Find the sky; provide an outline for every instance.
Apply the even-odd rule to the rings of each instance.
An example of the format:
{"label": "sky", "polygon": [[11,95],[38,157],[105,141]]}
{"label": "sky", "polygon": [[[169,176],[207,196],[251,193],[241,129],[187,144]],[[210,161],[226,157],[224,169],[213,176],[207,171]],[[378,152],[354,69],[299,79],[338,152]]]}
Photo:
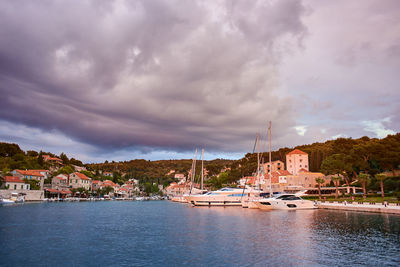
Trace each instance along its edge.
{"label": "sky", "polygon": [[210,1],[158,0],[106,1],[94,0],[24,1],[0,0],[0,141],[18,143],[23,150],[41,150],[58,154],[62,152],[86,162],[116,161],[143,158],[147,160],[193,158],[195,148],[205,148],[205,159],[224,158],[239,158],[252,151],[256,134],[261,136],[261,150],[267,151],[267,123],[272,120],[272,148],[290,147],[344,137],[358,138],[364,136],[381,138],[400,131],[400,0],[352,0],[322,1],[318,0]]}

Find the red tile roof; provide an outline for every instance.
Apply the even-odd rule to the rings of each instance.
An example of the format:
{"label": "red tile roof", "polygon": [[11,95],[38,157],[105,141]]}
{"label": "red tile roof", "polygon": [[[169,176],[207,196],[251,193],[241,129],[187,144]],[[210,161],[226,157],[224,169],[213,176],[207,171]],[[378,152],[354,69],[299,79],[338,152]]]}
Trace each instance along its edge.
{"label": "red tile roof", "polygon": [[305,173],[310,171],[305,170],[307,169],[302,168],[298,171],[301,172],[305,172]]}
{"label": "red tile roof", "polygon": [[93,179],[92,184],[98,184],[102,182],[99,180],[94,180]]}
{"label": "red tile roof", "polygon": [[40,170],[25,170],[27,171],[21,170],[15,170],[18,172],[23,175],[31,176],[35,176],[42,177],[45,175],[43,175],[38,171]]}
{"label": "red tile roof", "polygon": [[294,150],[288,153],[287,155],[299,154],[304,155],[309,155],[307,153],[302,151],[298,149],[294,149]]}
{"label": "red tile roof", "polygon": [[118,187],[120,186],[116,184],[110,180],[105,180],[104,182],[103,180],[102,186],[104,187],[109,186],[114,187]]}
{"label": "red tile roof", "polygon": [[4,176],[5,183],[6,182],[19,183],[23,183],[25,182],[18,177],[14,176]]}
{"label": "red tile roof", "polygon": [[77,172],[73,173],[81,179],[84,180],[90,180],[90,178],[88,178],[85,174]]}

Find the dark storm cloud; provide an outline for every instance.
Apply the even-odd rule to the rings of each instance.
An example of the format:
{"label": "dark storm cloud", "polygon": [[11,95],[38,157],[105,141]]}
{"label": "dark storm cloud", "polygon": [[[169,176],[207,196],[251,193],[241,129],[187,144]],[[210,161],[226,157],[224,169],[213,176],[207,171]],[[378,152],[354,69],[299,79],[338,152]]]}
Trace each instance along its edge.
{"label": "dark storm cloud", "polygon": [[295,126],[295,117],[291,105],[292,99],[280,95],[278,89],[280,83],[276,65],[280,62],[281,43],[291,39],[296,46],[306,31],[301,19],[307,9],[298,1],[209,1],[21,1],[1,1],[0,9],[0,119],[23,124],[49,131],[56,130],[81,142],[108,148],[134,147],[141,149],[188,150],[197,145],[207,146],[210,150],[233,151],[248,150],[250,140],[257,131],[265,131],[266,120],[275,120],[274,129],[282,140],[288,137],[287,129]]}

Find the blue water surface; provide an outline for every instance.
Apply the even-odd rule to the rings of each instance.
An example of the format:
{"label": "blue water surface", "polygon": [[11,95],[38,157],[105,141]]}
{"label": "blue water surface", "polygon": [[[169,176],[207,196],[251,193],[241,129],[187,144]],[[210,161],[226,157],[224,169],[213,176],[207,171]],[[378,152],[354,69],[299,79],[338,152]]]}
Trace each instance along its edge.
{"label": "blue water surface", "polygon": [[255,266],[400,266],[400,216],[394,215],[354,212],[319,210],[287,211],[267,211],[243,209],[239,207],[224,208],[192,207],[188,205],[163,201],[131,202],[106,201],[101,202],[30,203],[0,207],[0,266],[7,266]]}

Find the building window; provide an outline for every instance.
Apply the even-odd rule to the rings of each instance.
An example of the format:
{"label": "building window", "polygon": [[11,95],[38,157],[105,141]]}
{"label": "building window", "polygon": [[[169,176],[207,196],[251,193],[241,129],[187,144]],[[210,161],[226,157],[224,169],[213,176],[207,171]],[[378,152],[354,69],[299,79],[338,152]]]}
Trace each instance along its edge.
{"label": "building window", "polygon": [[14,189],[15,191],[17,186],[15,185],[14,185]]}
{"label": "building window", "polygon": [[300,159],[300,162],[302,162],[302,159]]}
{"label": "building window", "polygon": [[307,165],[304,166],[307,168]]}
{"label": "building window", "polygon": [[23,189],[23,185],[21,185],[21,189]]}

